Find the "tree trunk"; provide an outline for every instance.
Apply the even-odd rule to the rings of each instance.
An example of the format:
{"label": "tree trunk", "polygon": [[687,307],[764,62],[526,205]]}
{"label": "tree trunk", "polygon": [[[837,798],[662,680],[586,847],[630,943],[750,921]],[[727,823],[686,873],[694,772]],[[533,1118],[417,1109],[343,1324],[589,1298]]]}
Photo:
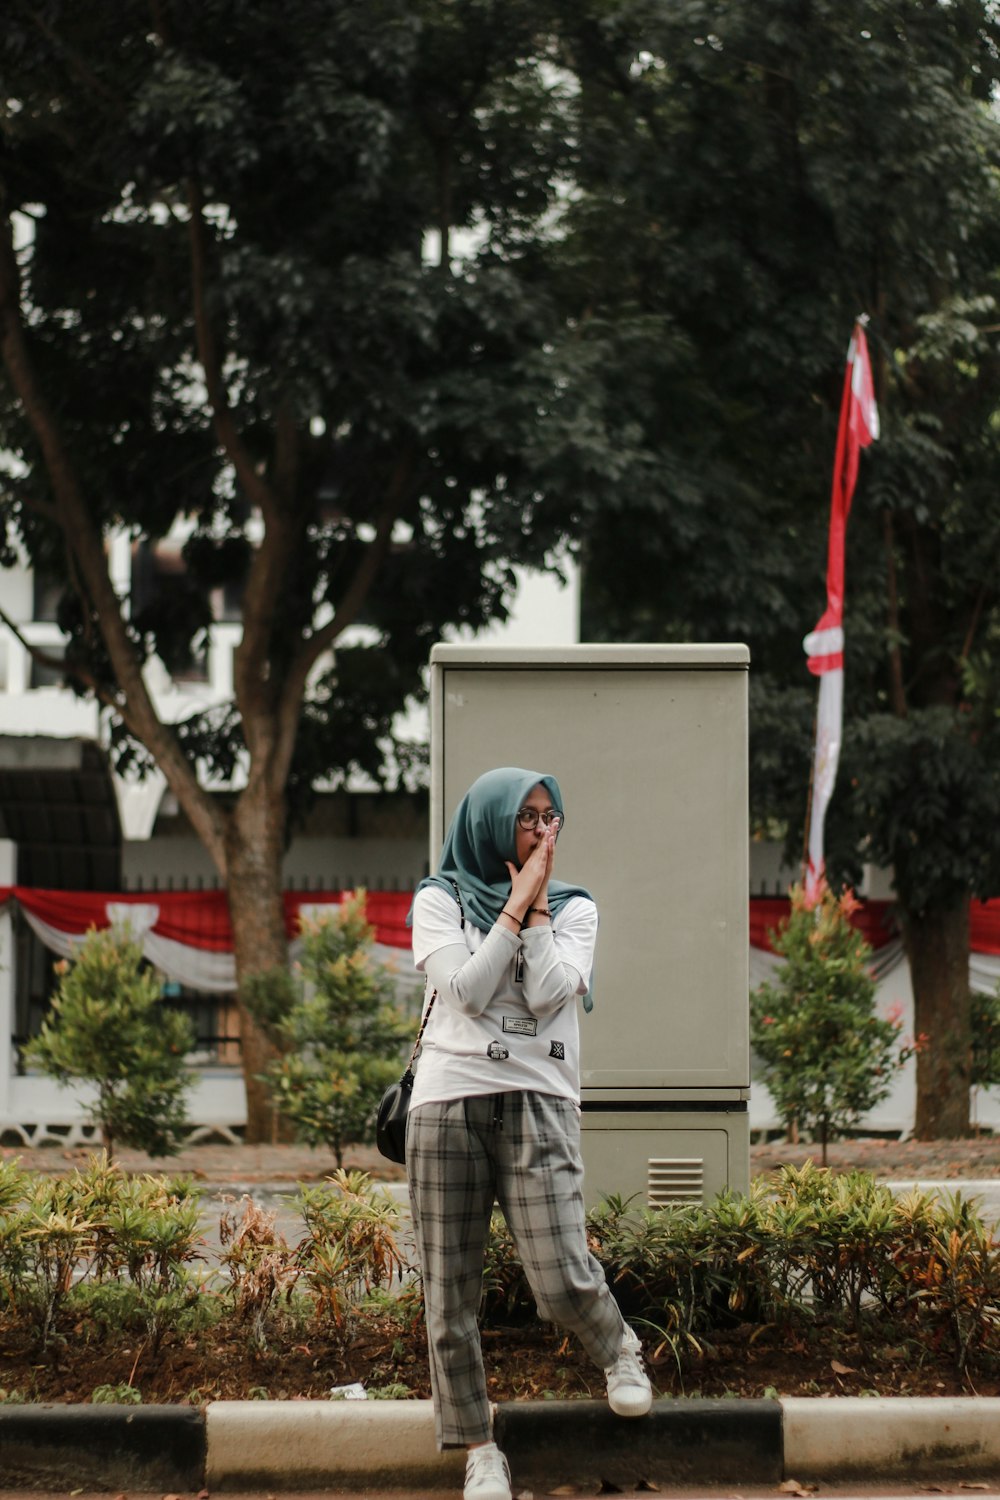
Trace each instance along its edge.
{"label": "tree trunk", "polygon": [[288,966],[288,947],[284,921],[282,861],[284,851],[285,815],[282,801],[269,795],[260,781],[239,796],[227,834],[227,891],[233,934],[237,994],[241,1031],[242,1060],[247,1102],[246,1141],[253,1144],[279,1139],[279,1124],[269,1088],[259,1077],[277,1052],[245,1006],[241,990],[247,977]]}
{"label": "tree trunk", "polygon": [[914,1032],[918,1041],[915,1137],[920,1140],[967,1137],[970,1126],[971,1040],[969,966],[969,902],[967,898],[957,905],[920,913],[903,912],[903,937],[911,972],[914,998]]}

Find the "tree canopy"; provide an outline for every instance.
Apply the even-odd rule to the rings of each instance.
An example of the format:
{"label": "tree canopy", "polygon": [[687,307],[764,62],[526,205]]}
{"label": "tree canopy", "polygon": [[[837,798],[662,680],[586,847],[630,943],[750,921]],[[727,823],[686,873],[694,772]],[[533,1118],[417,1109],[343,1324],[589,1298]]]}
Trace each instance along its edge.
{"label": "tree canopy", "polygon": [[[530,534],[532,559],[540,560],[561,538],[566,512],[548,519],[539,499],[558,479],[566,432],[545,414],[566,402],[566,329],[542,243],[569,171],[573,90],[548,73],[530,5],[293,0],[280,6],[138,4],[89,12],[57,1],[16,7],[4,30],[3,217],[31,226],[18,251],[6,250],[7,377],[0,392],[0,443],[22,462],[3,477],[2,514],[9,538],[71,584],[61,614],[75,678],[109,702],[126,759],[151,737],[124,681],[124,657],[182,662],[210,621],[209,591],[224,585],[242,592],[246,630],[238,662],[237,713],[217,712],[179,728],[180,749],[228,773],[235,753],[255,737],[256,710],[281,709],[280,777],[293,787],[354,764],[378,771],[372,731],[382,732],[446,624],[478,626],[504,610],[510,582],[506,566]],[[109,610],[78,534],[121,524],[154,538],[165,534],[185,516],[186,585],[145,599],[108,644]],[[370,627],[366,645],[340,650],[333,670],[322,653],[356,620]],[[78,509],[59,493],[71,470]]]}
{"label": "tree canopy", "polygon": [[[581,478],[593,494],[615,482],[617,456],[587,422],[606,377],[567,306],[554,247],[572,174],[582,89],[538,7],[521,0],[289,0],[281,6],[126,0],[112,8],[26,2],[13,4],[0,38],[4,85],[0,130],[0,414],[2,562],[23,556],[65,584],[60,610],[69,680],[104,703],[119,767],[157,763],[229,888],[238,976],[265,972],[286,962],[279,868],[291,825],[319,776],[331,783],[354,767],[378,776],[394,712],[418,686],[430,643],[449,626],[478,626],[506,611],[512,557],[548,563],[572,526]],[[174,669],[205,639],[219,588],[239,601],[243,633],[234,658],[234,698],[174,725],[159,717],[146,670],[152,656]],[[120,599],[108,569],[106,538],[114,527],[154,542],[182,528],[184,578]],[[244,1006],[244,1049],[253,1131],[269,1129],[268,1109],[252,1083],[267,1059]],[[208,791],[226,782],[238,766],[244,775],[224,799]]]}
{"label": "tree canopy", "polygon": [[[630,147],[615,157],[616,191],[595,190],[582,205],[574,245],[601,311],[669,320],[680,335],[687,365],[684,401],[641,421],[653,481],[590,519],[584,601],[588,631],[610,638],[743,638],[751,644],[751,791],[756,827],[784,829],[796,858],[803,845],[815,694],[799,643],[822,612],[830,476],[846,344],[856,315],[869,313],[883,439],[866,453],[847,537],[845,745],[837,790],[827,818],[828,866],[835,880],[858,880],[864,858],[892,866],[917,989],[918,1025],[933,1038],[919,1069],[957,1113],[936,1126],[960,1129],[968,1066],[967,1001],[959,977],[969,898],[1000,892],[1000,426],[996,393],[1000,362],[1000,125],[992,105],[1000,67],[995,9],[983,0],[779,0],[765,7],[691,0],[681,5],[615,8],[623,67],[588,119],[611,155],[622,117],[639,118]],[[949,999],[931,1007],[921,987],[936,965],[938,996],[948,970]],[[955,1036],[949,1068],[935,1074],[934,1047]],[[633,210],[627,233],[613,208],[620,198]]]}

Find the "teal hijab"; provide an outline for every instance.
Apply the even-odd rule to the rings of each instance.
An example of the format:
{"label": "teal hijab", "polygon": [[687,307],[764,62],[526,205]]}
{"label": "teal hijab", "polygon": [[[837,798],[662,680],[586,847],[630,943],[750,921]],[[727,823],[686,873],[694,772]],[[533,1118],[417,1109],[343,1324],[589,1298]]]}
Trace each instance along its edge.
{"label": "teal hijab", "polygon": [[[436,885],[455,899],[454,882],[458,885],[466,915],[479,927],[488,931],[496,922],[510,894],[511,884],[506,862],[516,863],[516,814],[537,784],[545,786],[555,810],[564,812],[559,784],[553,776],[515,767],[501,767],[485,773],[473,783],[455,811],[443,845],[437,873],[420,881],[417,890]],[[548,885],[548,903],[553,915],[574,895],[591,899],[590,892],[579,886],[553,880]],[[588,989],[583,1006],[590,1011],[593,1003]]]}

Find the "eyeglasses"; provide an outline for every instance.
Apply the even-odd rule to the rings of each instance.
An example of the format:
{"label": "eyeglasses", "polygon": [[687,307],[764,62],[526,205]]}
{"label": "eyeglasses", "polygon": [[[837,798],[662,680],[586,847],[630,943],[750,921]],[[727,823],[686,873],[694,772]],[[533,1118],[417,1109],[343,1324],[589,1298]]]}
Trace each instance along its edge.
{"label": "eyeglasses", "polygon": [[540,814],[536,809],[529,807],[522,807],[516,815],[516,820],[519,827],[527,831],[535,830],[540,820],[546,828],[552,827],[557,831],[562,827],[564,820],[564,814],[553,809]]}

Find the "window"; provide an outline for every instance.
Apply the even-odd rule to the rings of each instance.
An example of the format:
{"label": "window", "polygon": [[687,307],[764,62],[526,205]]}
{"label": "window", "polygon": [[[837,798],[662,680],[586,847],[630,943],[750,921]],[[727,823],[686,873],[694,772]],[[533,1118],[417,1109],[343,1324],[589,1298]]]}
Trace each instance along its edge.
{"label": "window", "polygon": [[164,980],[162,988],[164,1003],[174,1010],[180,1011],[188,1016],[195,1038],[193,1062],[202,1065],[239,1065],[241,1057],[239,1016],[235,994],[200,992],[171,980]]}
{"label": "window", "polygon": [[33,597],[32,616],[34,621],[53,623],[57,621],[59,605],[66,586],[64,581],[45,569],[35,568],[32,578]]}
{"label": "window", "polygon": [[[29,684],[30,688],[60,687],[64,685],[64,675],[61,668],[44,664],[32,657],[31,662]],[[60,646],[46,646],[45,655],[50,658],[62,660],[64,653],[64,648]]]}

